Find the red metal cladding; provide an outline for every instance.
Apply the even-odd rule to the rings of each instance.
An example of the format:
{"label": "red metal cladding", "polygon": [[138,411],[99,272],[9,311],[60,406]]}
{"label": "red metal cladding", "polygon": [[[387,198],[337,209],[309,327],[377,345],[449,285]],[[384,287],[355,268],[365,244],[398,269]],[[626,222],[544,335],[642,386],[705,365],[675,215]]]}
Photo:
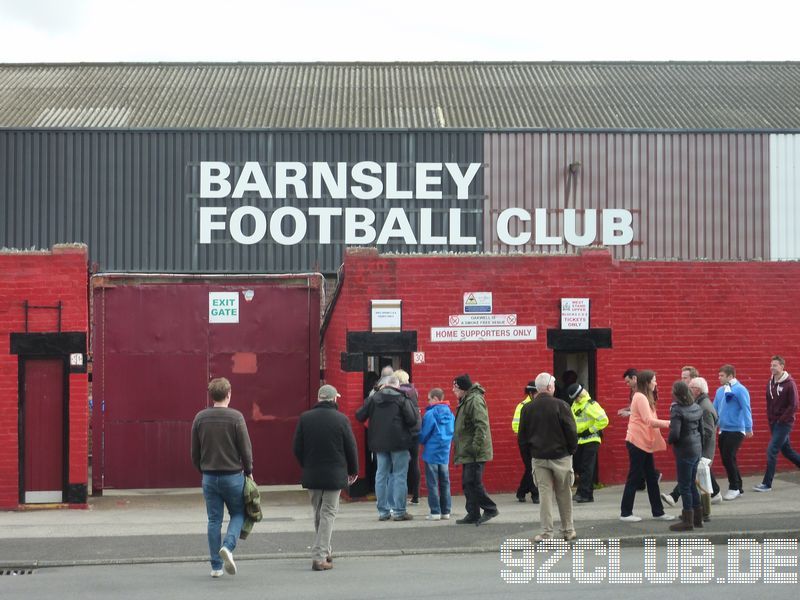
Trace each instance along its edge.
{"label": "red metal cladding", "polygon": [[[104,401],[104,487],[125,488],[182,487],[199,485],[198,473],[191,464],[189,453],[191,424],[197,412],[207,406],[206,382],[215,377],[227,377],[232,383],[231,407],[244,413],[254,450],[254,473],[259,484],[287,484],[299,481],[299,469],[291,453],[291,442],[298,415],[309,407],[319,376],[319,291],[307,286],[258,281],[234,282],[215,281],[125,285],[95,290],[95,421],[98,416],[97,402]],[[238,296],[238,323],[209,323],[209,292],[229,292]]]}
{"label": "red metal cladding", "polygon": [[546,233],[561,237],[565,227],[565,209],[576,209],[580,232],[584,231],[583,216],[586,209],[597,210],[597,234],[593,245],[603,244],[601,214],[604,209],[622,209],[632,212],[633,242],[609,247],[614,257],[653,260],[769,260],[770,252],[769,134],[719,133],[501,133],[485,135],[485,187],[487,199],[484,227],[487,252],[577,253],[578,247],[562,244],[535,244],[535,237],[521,246],[502,245],[497,234],[497,218],[507,208],[520,208],[530,213],[530,222],[512,218],[508,231],[512,236],[535,231],[535,209],[546,209]]}
{"label": "red metal cladding", "polygon": [[24,405],[25,464],[24,486],[25,492],[40,491],[60,492],[64,489],[64,361],[59,359],[37,360],[25,360]]}

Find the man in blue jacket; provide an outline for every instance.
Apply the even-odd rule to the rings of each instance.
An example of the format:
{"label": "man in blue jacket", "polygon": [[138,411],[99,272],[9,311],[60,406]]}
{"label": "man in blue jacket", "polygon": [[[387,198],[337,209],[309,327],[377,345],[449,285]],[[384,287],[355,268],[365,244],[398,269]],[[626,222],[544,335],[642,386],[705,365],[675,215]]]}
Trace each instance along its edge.
{"label": "man in blue jacket", "polygon": [[714,407],[718,414],[720,432],[718,445],[729,483],[729,489],[723,496],[723,500],[730,501],[734,500],[743,494],[742,479],[737,462],[737,453],[745,437],[753,437],[753,425],[749,392],[735,377],[736,373],[735,368],[728,363],[719,368],[719,380],[721,387],[715,392]]}
{"label": "man in blue jacket", "polygon": [[428,395],[428,406],[423,419],[419,442],[424,445],[423,458],[425,465],[426,485],[428,489],[428,501],[430,513],[425,519],[430,520],[450,519],[451,510],[451,497],[449,471],[448,467],[451,443],[454,433],[454,416],[445,398],[443,390],[439,388],[433,388]]}

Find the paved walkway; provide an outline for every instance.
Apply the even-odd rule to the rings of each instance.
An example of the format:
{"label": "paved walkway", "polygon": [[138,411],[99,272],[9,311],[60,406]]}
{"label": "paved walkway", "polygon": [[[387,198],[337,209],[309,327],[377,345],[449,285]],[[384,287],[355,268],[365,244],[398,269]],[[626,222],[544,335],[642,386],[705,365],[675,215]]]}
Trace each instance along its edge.
{"label": "paved walkway", "polygon": [[[183,490],[146,490],[106,491],[105,496],[91,499],[89,510],[31,510],[0,513],[0,566],[90,564],[205,560],[205,506],[199,489]],[[408,510],[417,518],[407,522],[378,522],[374,502],[360,501],[342,503],[334,535],[337,555],[370,555],[434,553],[496,552],[505,538],[528,538],[538,532],[538,505],[518,502],[511,494],[492,494],[500,510],[499,517],[481,526],[456,525],[455,519],[463,516],[464,496],[453,497],[453,520],[430,522],[423,518],[428,513],[426,500]],[[749,491],[761,478],[746,477],[744,496],[732,502],[712,505],[712,521],[703,529],[692,533],[719,542],[731,537],[800,537],[800,471],[777,474],[772,493],[758,493]],[[263,487],[262,502],[265,516],[248,539],[239,543],[237,558],[307,557],[312,539],[311,515],[306,492],[298,487]],[[612,486],[595,492],[595,503],[574,505],[575,526],[581,538],[620,538],[623,544],[641,544],[645,537],[664,538],[670,534],[667,523],[651,520],[645,492],[638,493],[634,512],[644,518],[640,523],[623,523],[618,520],[622,487]],[[673,482],[665,482],[661,489],[671,489]],[[680,505],[667,511],[679,514]]]}

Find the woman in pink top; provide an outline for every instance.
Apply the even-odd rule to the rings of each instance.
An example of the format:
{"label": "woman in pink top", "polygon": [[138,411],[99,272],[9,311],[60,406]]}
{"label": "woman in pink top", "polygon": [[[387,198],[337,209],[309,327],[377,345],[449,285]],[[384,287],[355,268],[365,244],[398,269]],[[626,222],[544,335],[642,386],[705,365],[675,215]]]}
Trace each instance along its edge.
{"label": "woman in pink top", "polygon": [[626,445],[629,454],[630,464],[622,499],[620,520],[627,522],[641,521],[641,517],[632,514],[638,481],[645,480],[653,517],[660,520],[673,520],[674,516],[665,514],[658,484],[658,474],[654,462],[654,452],[665,450],[666,445],[659,428],[669,428],[669,420],[658,419],[656,414],[654,392],[657,383],[654,371],[639,371],[637,375],[637,389],[632,398],[626,438]]}

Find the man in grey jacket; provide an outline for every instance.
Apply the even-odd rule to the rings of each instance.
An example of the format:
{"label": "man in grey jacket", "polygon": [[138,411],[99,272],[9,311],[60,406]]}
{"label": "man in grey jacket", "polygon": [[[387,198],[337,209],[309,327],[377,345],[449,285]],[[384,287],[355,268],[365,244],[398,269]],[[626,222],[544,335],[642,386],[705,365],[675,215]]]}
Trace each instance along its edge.
{"label": "man in grey jacket", "polygon": [[[221,577],[224,571],[234,576],[238,570],[232,556],[245,518],[245,509],[243,493],[245,475],[252,474],[253,463],[251,443],[243,415],[238,411],[229,407],[231,396],[231,384],[225,377],[212,380],[208,386],[209,396],[214,405],[201,411],[195,417],[191,432],[191,455],[193,464],[202,474],[202,485],[208,516],[208,528],[207,533],[213,577]],[[225,539],[221,540],[221,527],[226,505],[229,513],[229,522]]]}

